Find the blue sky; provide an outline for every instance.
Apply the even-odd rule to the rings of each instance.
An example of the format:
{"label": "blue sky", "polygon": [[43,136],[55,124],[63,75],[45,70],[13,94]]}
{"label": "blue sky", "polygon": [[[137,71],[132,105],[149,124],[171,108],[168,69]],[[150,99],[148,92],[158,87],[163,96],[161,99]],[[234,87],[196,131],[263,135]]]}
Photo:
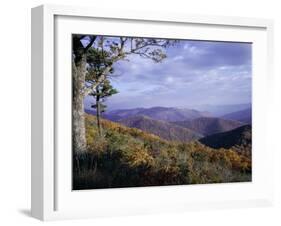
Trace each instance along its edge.
{"label": "blue sky", "polygon": [[113,86],[119,91],[119,93],[107,99],[106,102],[110,110],[115,109],[142,107],[164,106],[169,107],[193,107],[199,105],[217,105],[251,103],[251,80],[252,82],[251,44],[247,43],[220,42],[200,41],[181,41],[176,45],[166,49],[167,58],[160,63],[154,63],[153,61],[134,55],[128,57],[129,61],[120,61],[114,65],[115,72],[111,81]]}

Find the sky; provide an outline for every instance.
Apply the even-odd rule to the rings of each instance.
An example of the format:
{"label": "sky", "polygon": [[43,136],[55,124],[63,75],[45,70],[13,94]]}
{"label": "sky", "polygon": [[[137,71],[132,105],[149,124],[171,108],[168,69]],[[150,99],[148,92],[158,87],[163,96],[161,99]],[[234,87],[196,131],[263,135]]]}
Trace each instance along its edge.
{"label": "sky", "polygon": [[[149,59],[146,59],[136,55],[130,55],[127,60],[117,62],[114,66],[114,73],[111,80],[112,85],[120,92],[105,100],[109,110],[118,109],[144,107],[152,107],[156,106],[171,107],[188,108],[200,105],[226,105],[251,103],[252,63],[252,47],[250,43],[219,42],[186,40],[181,40],[177,45],[169,47],[165,50],[167,57],[160,63],[156,63]],[[92,102],[88,97],[86,103]]]}

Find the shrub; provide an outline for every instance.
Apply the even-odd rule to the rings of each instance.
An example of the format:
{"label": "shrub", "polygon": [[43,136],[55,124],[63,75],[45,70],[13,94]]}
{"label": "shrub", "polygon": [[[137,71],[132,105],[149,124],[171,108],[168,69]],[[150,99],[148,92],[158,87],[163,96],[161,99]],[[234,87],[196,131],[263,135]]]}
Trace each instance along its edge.
{"label": "shrub", "polygon": [[162,185],[185,184],[218,183],[223,182],[246,181],[251,181],[251,159],[241,151],[235,149],[213,149],[205,146],[198,141],[186,143],[171,142],[161,139],[157,136],[142,131],[138,129],[129,128],[113,122],[105,120],[101,121],[104,136],[98,136],[96,121],[94,116],[86,115],[86,132],[88,147],[87,157],[90,162],[90,167],[85,164],[87,170],[79,174],[74,169],[74,188],[80,189],[93,188],[120,187]]}

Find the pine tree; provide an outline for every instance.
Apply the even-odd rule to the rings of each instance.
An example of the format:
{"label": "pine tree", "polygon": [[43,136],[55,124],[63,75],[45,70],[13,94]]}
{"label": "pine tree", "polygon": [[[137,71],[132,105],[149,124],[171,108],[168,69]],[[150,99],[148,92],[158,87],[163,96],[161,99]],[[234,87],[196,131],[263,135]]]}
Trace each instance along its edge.
{"label": "pine tree", "polygon": [[106,110],[106,106],[104,103],[106,99],[106,98],[118,93],[118,91],[112,87],[109,80],[105,80],[104,82],[96,87],[95,91],[93,91],[90,95],[94,97],[95,99],[95,105],[94,103],[91,107],[96,109],[96,113],[98,130],[100,136],[102,136],[102,129],[100,121],[101,115]]}
{"label": "pine tree", "polygon": [[[137,55],[143,58],[151,59],[155,62],[160,62],[166,57],[165,50],[169,46],[174,44],[175,40],[147,38],[112,37],[89,35],[80,35],[74,34],[72,37],[72,65],[73,87],[73,146],[74,152],[77,157],[77,164],[79,165],[78,157],[86,152],[85,122],[84,109],[84,97],[89,95],[91,93],[107,79],[108,79],[113,70],[113,67],[115,63],[121,60],[128,60],[128,55]],[[86,78],[91,74],[88,70],[89,68],[95,68],[97,78],[94,83],[92,79]]]}

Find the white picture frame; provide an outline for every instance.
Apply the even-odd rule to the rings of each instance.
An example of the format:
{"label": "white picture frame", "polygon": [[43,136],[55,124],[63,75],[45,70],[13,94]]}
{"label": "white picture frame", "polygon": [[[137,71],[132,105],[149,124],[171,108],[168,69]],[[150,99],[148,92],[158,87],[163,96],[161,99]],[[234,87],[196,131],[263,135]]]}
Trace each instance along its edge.
{"label": "white picture frame", "polygon": [[[43,220],[49,220],[151,213],[193,210],[197,209],[247,207],[271,205],[273,201],[273,180],[269,173],[273,171],[272,151],[266,140],[267,131],[266,118],[271,109],[270,100],[273,81],[272,65],[273,61],[273,24],[272,20],[232,17],[185,15],[166,13],[140,12],[107,10],[78,7],[50,5],[44,5],[32,9],[32,174],[32,193],[31,212],[33,217]],[[69,93],[71,89],[69,79],[60,75],[69,73],[71,60],[69,53],[70,49],[62,53],[70,42],[63,39],[70,37],[69,34],[78,32],[85,33],[105,33],[109,35],[131,35],[135,32],[138,36],[155,35],[161,37],[194,39],[236,41],[253,41],[253,47],[253,155],[253,181],[249,183],[237,183],[214,185],[191,185],[119,189],[107,189],[77,192],[73,192],[70,185],[71,163],[69,149],[69,142],[60,143],[62,133],[71,134],[69,124],[65,124],[63,115],[67,114],[71,103],[67,102],[62,108],[60,99],[64,93]],[[57,64],[68,57],[70,62],[65,62],[63,68]],[[185,30],[194,31],[192,35],[186,36]],[[65,155],[69,162],[64,164],[61,160]],[[154,29],[158,27],[169,27],[169,29]],[[86,204],[86,199],[91,203],[95,202],[95,205]],[[118,33],[118,26],[125,27]],[[233,35],[234,30],[239,31],[239,34]],[[65,117],[68,121],[71,116],[71,111],[69,117]],[[62,83],[69,84],[62,87]],[[66,141],[70,140],[66,136]]]}

